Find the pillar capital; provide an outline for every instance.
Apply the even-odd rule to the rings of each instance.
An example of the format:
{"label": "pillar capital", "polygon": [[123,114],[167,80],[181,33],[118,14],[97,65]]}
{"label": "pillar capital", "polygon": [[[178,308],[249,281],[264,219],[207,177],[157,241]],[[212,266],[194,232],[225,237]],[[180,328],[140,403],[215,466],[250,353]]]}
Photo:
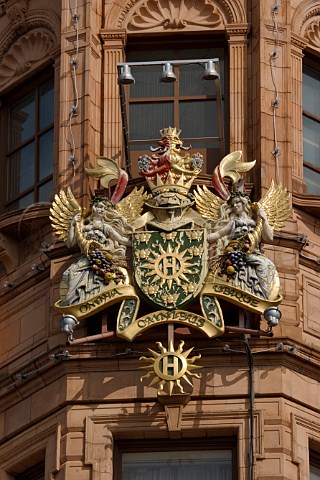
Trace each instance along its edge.
{"label": "pillar capital", "polygon": [[123,48],[126,46],[127,38],[127,34],[126,30],[122,29],[108,30],[104,29],[106,30],[100,30],[100,37],[102,41],[104,50],[105,49]]}

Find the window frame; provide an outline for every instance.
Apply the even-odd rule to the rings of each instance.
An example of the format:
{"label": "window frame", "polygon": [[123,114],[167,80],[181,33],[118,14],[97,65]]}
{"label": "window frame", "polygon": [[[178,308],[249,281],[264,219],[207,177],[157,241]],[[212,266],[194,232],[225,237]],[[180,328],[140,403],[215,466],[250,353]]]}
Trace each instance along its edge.
{"label": "window frame", "polygon": [[312,466],[318,469],[319,469],[319,479],[320,477],[320,455],[317,451],[313,450],[309,450],[309,470],[311,474],[311,468]]}
{"label": "window frame", "polygon": [[[126,60],[130,63],[138,60],[131,59],[129,55],[137,49],[148,51],[152,50],[153,45],[158,50],[164,49],[181,50],[191,45],[195,48],[203,49],[206,46],[212,48],[223,49],[224,53],[224,91],[220,93],[223,104],[222,120],[224,135],[223,140],[208,140],[216,137],[187,137],[182,129],[181,138],[186,146],[190,142],[207,142],[208,146],[200,147],[195,146],[194,149],[203,154],[210,148],[219,151],[219,160],[225,155],[229,148],[230,140],[230,116],[229,55],[228,44],[225,39],[220,35],[206,33],[198,36],[188,35],[183,39],[170,35],[165,37],[155,36],[150,37],[150,42],[133,37],[129,38],[126,48]],[[145,104],[154,102],[173,103],[173,110],[174,118],[179,118],[178,104],[185,102],[207,101],[208,102],[217,101],[218,94],[206,95],[185,95],[177,96],[179,76],[179,67],[173,65],[173,70],[177,77],[177,81],[173,83],[173,87],[174,91],[172,96],[146,97],[130,97],[130,86],[124,85],[123,87],[126,106],[127,107],[126,116],[127,131],[129,130],[130,112],[130,104]],[[130,147],[137,145],[153,145],[157,143],[160,138],[146,138],[142,140],[132,140],[129,136],[126,146],[128,149],[131,167],[134,171],[134,178],[137,174],[133,165],[137,162],[139,156],[143,154],[144,150],[138,150],[134,151]],[[213,168],[209,159],[208,163],[205,163],[203,173],[212,173]],[[175,124],[171,127],[181,128],[179,124]],[[162,125],[161,128],[167,127],[170,125]],[[161,73],[161,69],[159,67],[159,77]],[[173,60],[176,58],[170,58],[169,60]]]}
{"label": "window frame", "polygon": [[[2,107],[0,111],[1,140],[0,151],[0,156],[3,167],[3,174],[0,183],[1,190],[3,194],[0,200],[0,214],[13,212],[23,207],[14,208],[10,208],[11,205],[30,194],[33,194],[33,203],[39,202],[39,191],[40,187],[53,180],[54,175],[55,139],[56,139],[55,132],[56,128],[55,123],[56,108],[55,87],[55,75],[53,65],[37,73],[23,84],[16,87],[2,96]],[[7,179],[9,174],[8,169],[8,157],[28,145],[35,141],[33,181],[32,186],[8,200]],[[35,129],[34,134],[14,148],[9,150],[10,112],[11,107],[16,103],[22,100],[33,92],[36,92],[35,111]],[[50,81],[53,81],[54,102],[53,121],[41,130],[39,124],[40,112],[39,108],[40,102],[40,88]],[[53,130],[53,156],[52,173],[39,180],[40,156],[39,152],[40,144],[40,137]],[[53,184],[52,190],[55,188]]]}
{"label": "window frame", "polygon": [[[320,72],[319,67],[319,63],[313,56],[309,55],[304,57],[303,61],[302,72],[302,83],[303,81],[303,75],[306,69],[315,71],[319,76]],[[311,170],[311,173],[315,173],[318,175],[320,180],[320,165],[318,168],[314,163],[308,162],[305,158],[305,153],[303,148],[303,167]],[[319,129],[320,134],[320,118],[304,109],[303,95],[302,97],[302,126],[303,124],[303,118],[305,117],[314,121],[318,123]],[[316,195],[308,192],[308,183],[304,179],[306,186],[308,196],[309,195]],[[302,140],[304,144],[304,131],[302,127]],[[319,194],[315,194],[320,196],[320,190]],[[319,82],[319,88],[320,86],[320,80]]]}
{"label": "window frame", "polygon": [[115,442],[114,447],[113,466],[114,476],[114,480],[122,480],[122,453],[129,453],[153,452],[176,451],[189,451],[218,450],[231,450],[232,466],[232,480],[238,480],[237,455],[237,440],[235,436],[233,437],[227,437],[196,438],[198,437],[179,439],[164,439],[164,438],[144,440],[119,440]]}

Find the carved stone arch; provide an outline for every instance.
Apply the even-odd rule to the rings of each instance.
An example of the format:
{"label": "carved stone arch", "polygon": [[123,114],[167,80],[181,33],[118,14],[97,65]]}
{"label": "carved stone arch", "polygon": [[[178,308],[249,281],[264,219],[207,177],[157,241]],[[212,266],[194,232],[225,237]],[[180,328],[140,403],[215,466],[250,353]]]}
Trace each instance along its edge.
{"label": "carved stone arch", "polygon": [[239,0],[178,0],[174,1],[168,0],[127,0],[112,6],[111,10],[106,13],[106,19],[105,30],[114,29],[115,25],[118,29],[127,30],[127,33],[148,32],[156,32],[158,33],[169,32],[211,30],[224,30],[225,25],[234,23],[239,24],[247,23],[247,18],[245,9]]}
{"label": "carved stone arch", "polygon": [[45,11],[41,10],[34,10],[25,14],[25,29],[22,33],[19,29],[14,29],[10,23],[0,34],[0,63],[13,44],[19,40],[19,38],[31,30],[39,28],[47,30],[51,32],[51,36],[56,48],[59,46],[60,40],[60,21],[56,13],[50,10]]}
{"label": "carved stone arch", "polygon": [[292,22],[292,32],[299,35],[307,40],[309,46],[320,51],[320,1],[308,0],[307,1],[303,0],[297,8],[293,17]]}
{"label": "carved stone arch", "polygon": [[5,55],[3,56],[0,67],[0,90],[4,88],[14,80],[15,81],[39,66],[40,64],[45,62],[56,49],[55,41],[51,32],[44,28],[40,29],[39,28],[30,31],[18,38],[16,42],[13,43]]}
{"label": "carved stone arch", "polygon": [[14,80],[15,82],[26,74],[35,69],[42,63],[46,61],[57,52],[60,42],[60,22],[58,17],[55,12],[48,10],[45,12],[42,10],[34,10],[26,13],[23,31],[14,28],[10,25],[3,31],[0,40],[0,89],[7,87]]}

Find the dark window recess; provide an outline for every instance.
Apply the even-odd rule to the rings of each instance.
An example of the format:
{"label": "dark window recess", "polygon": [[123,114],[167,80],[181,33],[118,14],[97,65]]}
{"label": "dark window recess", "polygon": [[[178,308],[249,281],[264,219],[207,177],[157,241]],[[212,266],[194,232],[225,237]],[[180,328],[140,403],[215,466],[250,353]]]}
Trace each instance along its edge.
{"label": "dark window recess", "polygon": [[225,437],[218,440],[212,439],[196,439],[179,441],[167,440],[152,441],[118,442],[115,447],[114,466],[115,480],[137,480],[143,478],[150,480],[164,479],[169,480],[192,480],[196,478],[222,480],[237,480],[237,472],[235,440]]}
{"label": "dark window recess", "polygon": [[28,86],[20,88],[12,94],[6,95],[1,120],[4,149],[3,156],[4,160],[3,171],[5,172],[2,190],[5,196],[1,200],[3,211],[11,211],[16,209],[25,208],[35,203],[49,201],[52,190],[53,162],[54,148],[54,84],[51,72],[28,83]]}
{"label": "dark window recess", "polygon": [[42,462],[29,468],[22,473],[21,473],[16,476],[16,480],[44,480],[45,470],[45,464],[46,463]]}
{"label": "dark window recess", "polygon": [[320,195],[320,98],[319,94],[320,84],[320,72],[318,63],[315,63],[306,57],[303,69],[303,153],[304,169],[303,173],[305,182],[307,187],[307,193],[314,195]]}

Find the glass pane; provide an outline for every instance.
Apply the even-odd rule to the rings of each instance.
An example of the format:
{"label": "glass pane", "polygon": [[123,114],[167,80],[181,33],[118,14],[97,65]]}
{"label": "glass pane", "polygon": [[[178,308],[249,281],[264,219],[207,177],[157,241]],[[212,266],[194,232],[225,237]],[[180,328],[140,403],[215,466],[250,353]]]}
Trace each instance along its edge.
{"label": "glass pane", "polygon": [[19,209],[26,209],[34,205],[34,194],[33,192],[28,194],[20,199],[13,202],[6,206],[6,211],[8,212],[13,211]]}
{"label": "glass pane", "polygon": [[53,124],[54,120],[54,86],[53,79],[45,84],[40,88],[40,130],[51,124]]}
{"label": "glass pane", "polygon": [[[151,66],[132,66],[131,71],[137,83],[130,85],[130,98],[136,98],[172,96],[174,87],[172,83],[164,83],[159,81],[160,75],[162,71],[162,65],[153,65]],[[127,58],[128,62],[145,62],[161,60],[172,59],[173,54],[172,50],[136,50],[128,53]]]}
{"label": "glass pane", "polygon": [[34,135],[35,131],[35,92],[34,92],[17,103],[11,108],[10,113],[10,120],[9,143],[9,151],[17,147],[26,140]]}
{"label": "glass pane", "polygon": [[168,97],[173,96],[174,88],[174,83],[164,83],[159,81],[160,75],[162,71],[162,65],[152,65],[154,66],[141,67],[143,66],[132,67],[131,71],[137,83],[130,85],[130,98],[140,98],[163,97]]}
{"label": "glass pane", "polygon": [[34,142],[31,143],[8,157],[8,167],[7,198],[9,200],[16,197],[22,192],[28,188],[32,187],[34,183]]}
{"label": "glass pane", "polygon": [[140,140],[152,138],[160,138],[159,130],[165,127],[173,126],[173,102],[159,103],[151,102],[153,103],[137,104],[131,104],[130,109],[129,136],[130,140]]}
{"label": "glass pane", "polygon": [[[204,67],[199,64],[194,64],[190,65],[182,65],[179,67],[180,77],[180,90],[179,94],[182,96],[209,95],[216,95],[215,86],[215,82],[210,80],[202,80],[202,76],[204,72]],[[220,80],[222,95],[224,92],[224,58],[223,60],[224,53],[223,49],[213,49],[209,48],[207,49],[195,49],[179,50],[179,58],[184,59],[208,59],[219,58]]]}
{"label": "glass pane", "polygon": [[320,195],[320,174],[311,169],[306,166],[304,166],[303,175],[304,173],[304,179],[306,183],[307,187],[307,192],[312,195]]}
{"label": "glass pane", "polygon": [[123,480],[197,480],[232,480],[232,466],[231,451],[202,451],[190,452],[186,451],[129,453],[122,454],[122,476]]}
{"label": "glass pane", "polygon": [[320,168],[320,123],[313,120],[303,115],[303,155],[304,161],[311,163]]}
{"label": "glass pane", "polygon": [[41,202],[48,202],[52,200],[51,195],[52,197],[53,184],[52,180],[51,180],[40,187],[39,186],[38,195],[38,201]]}
{"label": "glass pane", "polygon": [[25,209],[34,205],[34,194],[33,192],[23,197],[19,200],[19,208],[23,208]]}
{"label": "glass pane", "polygon": [[319,468],[315,466],[311,465],[310,468],[310,480],[320,480],[320,468]]}
{"label": "glass pane", "polygon": [[53,128],[40,137],[39,142],[39,181],[51,174],[53,170],[53,155],[54,133]]}
{"label": "glass pane", "polygon": [[180,124],[179,126],[182,130],[181,138],[199,138],[207,136],[218,136],[218,129],[217,106],[216,102],[212,100],[201,101],[180,102]]}
{"label": "glass pane", "polygon": [[304,110],[320,118],[320,97],[319,93],[320,85],[320,72],[308,68],[304,68],[303,77],[303,110]]}

